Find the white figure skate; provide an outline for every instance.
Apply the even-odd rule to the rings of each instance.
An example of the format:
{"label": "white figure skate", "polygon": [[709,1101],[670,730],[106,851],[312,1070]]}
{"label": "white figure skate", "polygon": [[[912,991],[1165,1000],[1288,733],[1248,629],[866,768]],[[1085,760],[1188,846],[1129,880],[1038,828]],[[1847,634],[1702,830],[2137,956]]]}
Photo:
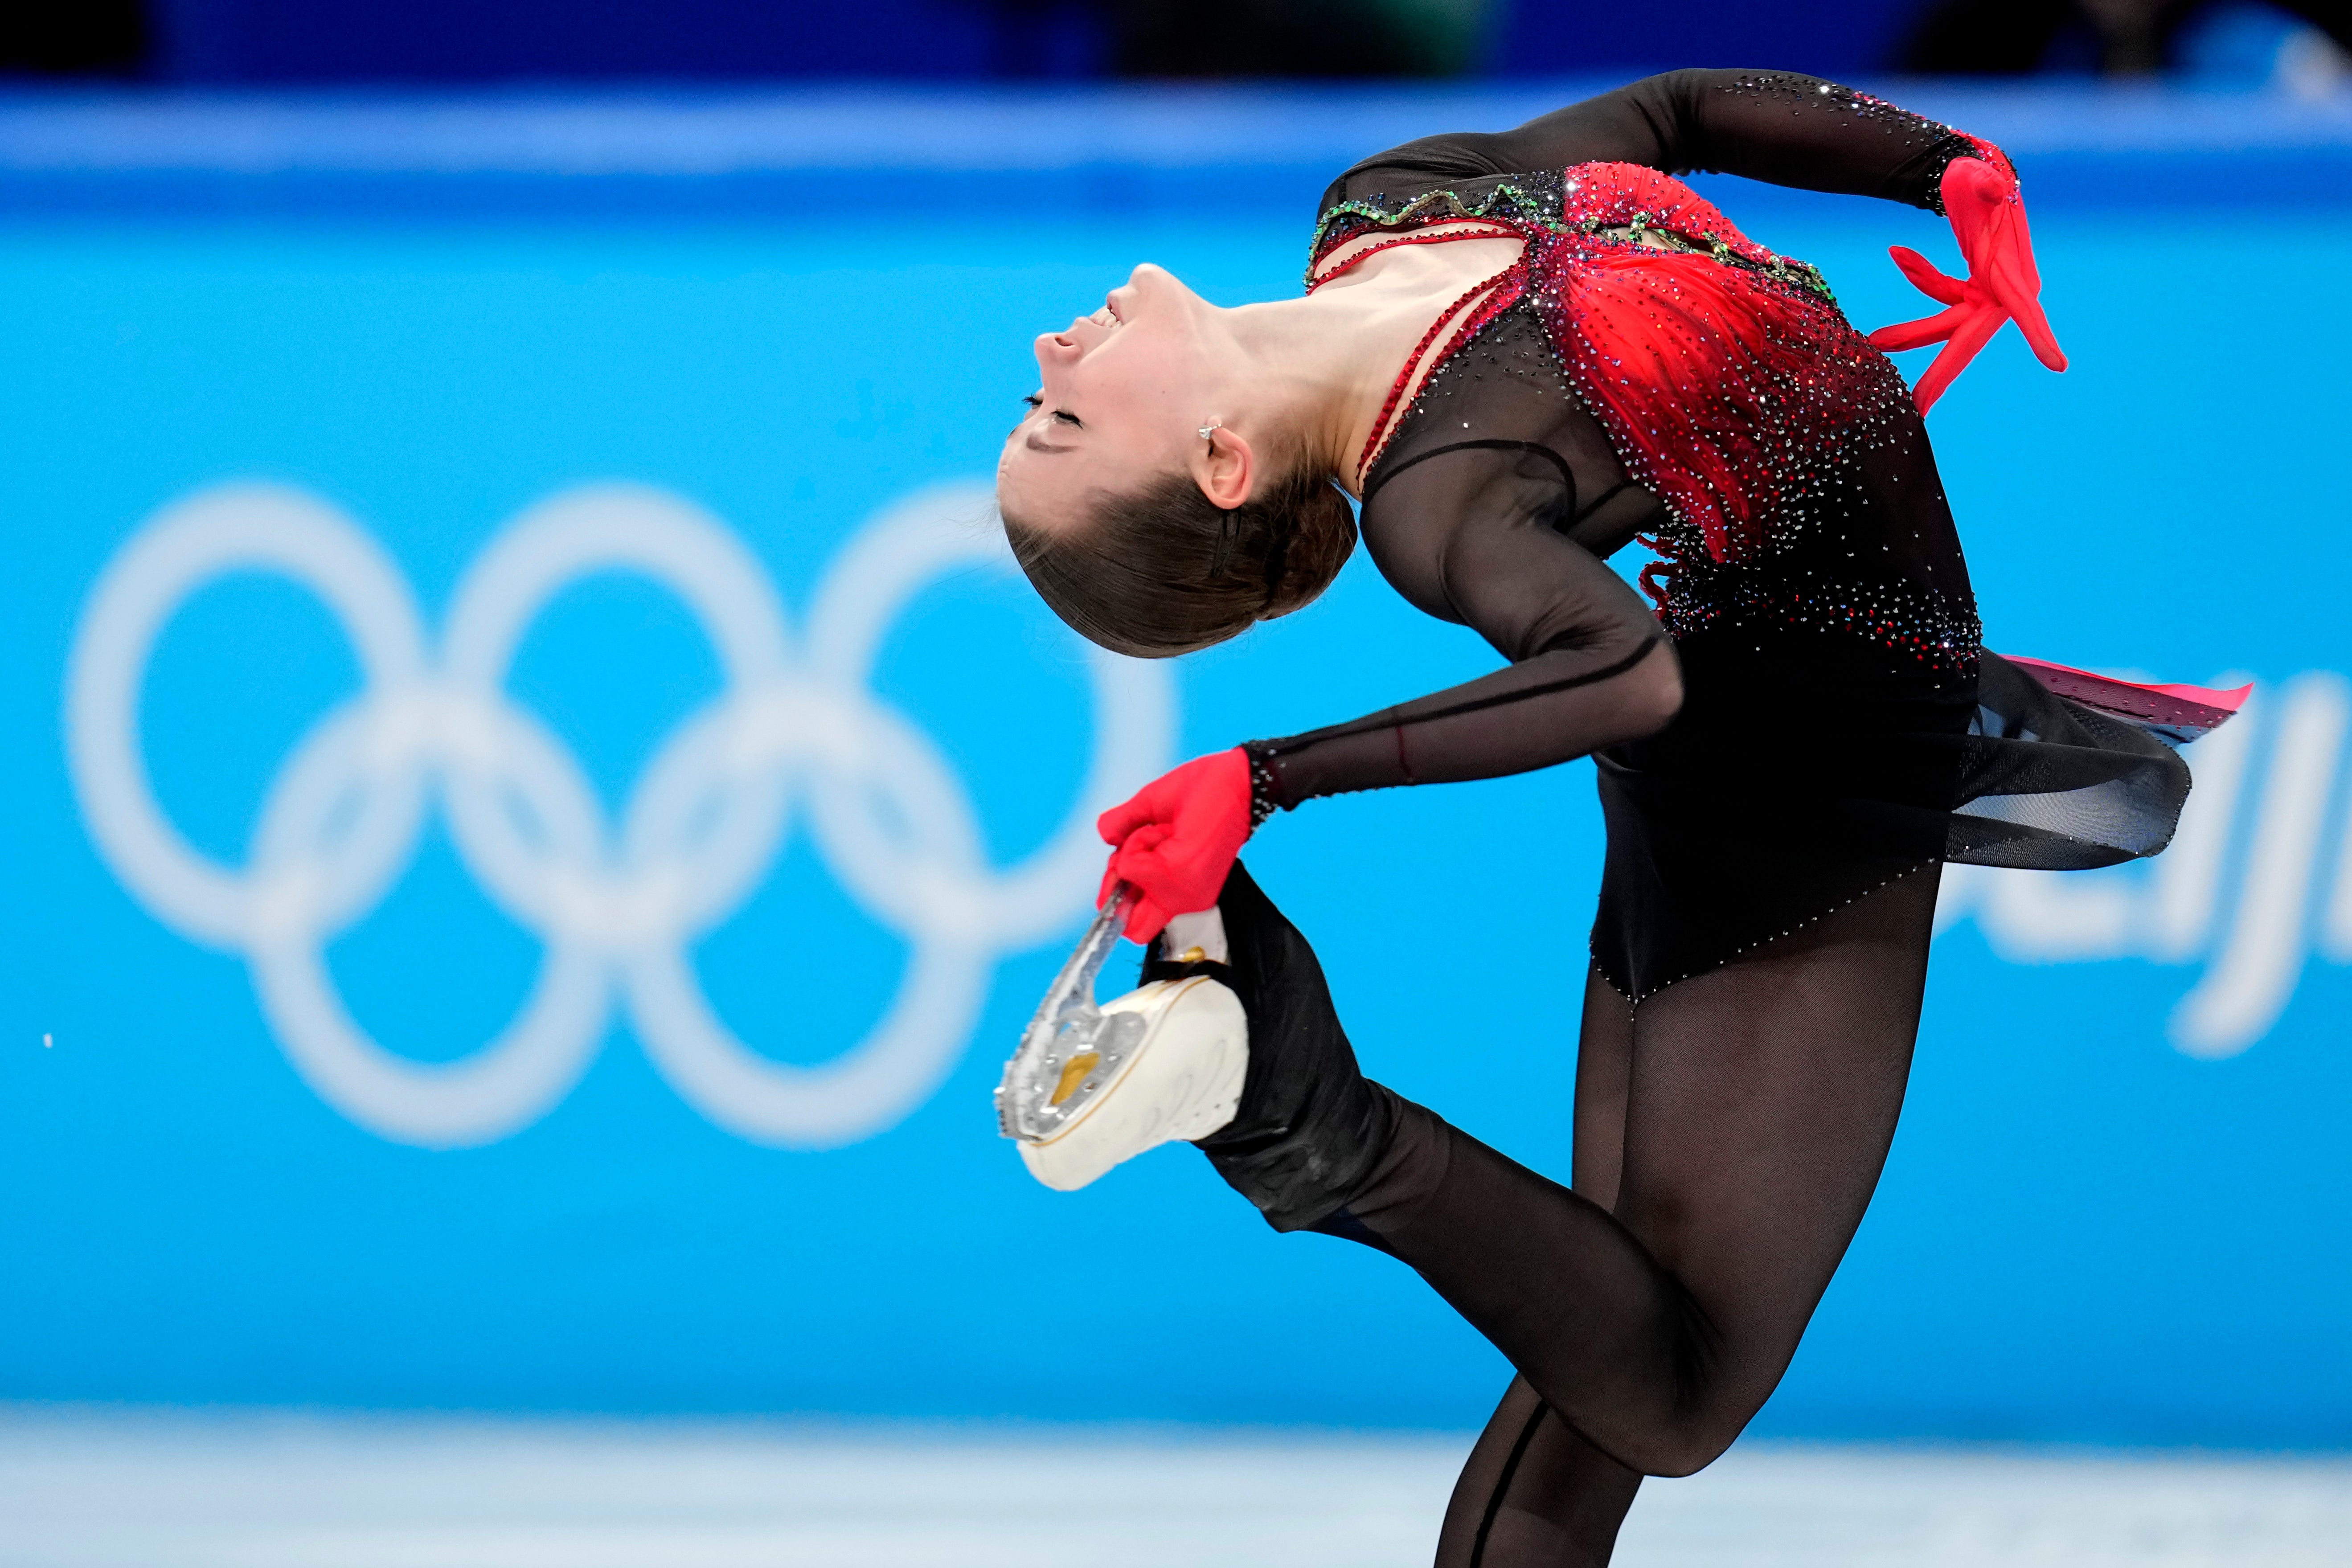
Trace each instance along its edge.
{"label": "white figure skate", "polygon": [[[1152,982],[1098,1008],[1094,1000],[1095,979],[1118,938],[1133,894],[1123,884],[1096,918],[1025,1031],[995,1093],[1000,1126],[1040,1183],[1069,1192],[1092,1183],[1117,1164],[1165,1142],[1202,1138],[1228,1125],[1235,1113],[1247,1065],[1247,1029],[1241,1005],[1230,988],[1206,976]],[[1223,922],[1213,909],[1170,921],[1161,950],[1183,960],[1226,961]]]}

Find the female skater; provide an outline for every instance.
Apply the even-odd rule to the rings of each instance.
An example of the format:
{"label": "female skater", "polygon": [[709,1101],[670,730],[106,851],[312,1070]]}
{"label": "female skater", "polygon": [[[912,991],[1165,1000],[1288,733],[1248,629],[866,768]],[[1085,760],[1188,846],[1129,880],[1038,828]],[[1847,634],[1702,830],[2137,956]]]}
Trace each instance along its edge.
{"label": "female skater", "polygon": [[[1326,192],[1303,300],[1221,310],[1146,266],[1097,313],[1036,342],[1044,385],[1004,449],[999,499],[1013,548],[1043,597],[1083,636],[1129,654],[1160,658],[1210,645],[1308,602],[1329,583],[1360,531],[1381,574],[1413,605],[1476,630],[1509,662],[1487,676],[1354,721],[1189,762],[1103,817],[1111,879],[1138,893],[1128,934],[1149,942],[1176,916],[1185,937],[1150,949],[1146,979],[1212,973],[1240,997],[1248,1047],[1238,1111],[1201,1146],[1277,1229],[1317,1229],[1379,1247],[1417,1269],[1518,1372],[1462,1476],[1440,1534],[1440,1568],[1603,1563],[1643,1475],[1690,1474],[1721,1454],[1775,1387],[1871,1196],[1897,1119],[1918,1018],[1940,863],[2083,868],[2156,852],[2171,835],[2188,778],[2169,746],[2224,719],[2236,698],[2187,688],[2140,688],[1981,651],[1972,593],[1920,413],[2006,319],[2057,369],[2009,161],[1990,145],[1833,85],[1783,74],[1688,70],[1652,79],[1499,133],[1430,137],[1351,168]],[[1234,861],[1255,825],[1319,795],[1510,773],[1595,754],[1609,842],[1580,1023],[1571,1188],[1546,1180],[1360,1076],[1309,947]],[[1953,280],[1898,249],[1904,270],[1949,310],[1866,342],[1847,324],[1815,270],[1754,244],[1669,174],[1699,168],[1946,211],[1972,273]],[[1638,536],[1659,556],[1642,574],[1654,615],[1601,560]],[[1878,350],[1948,342],[1915,397]]]}

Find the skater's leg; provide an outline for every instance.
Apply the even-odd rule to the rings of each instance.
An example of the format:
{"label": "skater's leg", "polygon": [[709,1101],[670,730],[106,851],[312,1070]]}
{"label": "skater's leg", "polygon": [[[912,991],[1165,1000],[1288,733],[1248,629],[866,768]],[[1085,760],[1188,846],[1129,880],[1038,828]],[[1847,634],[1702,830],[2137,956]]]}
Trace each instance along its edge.
{"label": "skater's leg", "polygon": [[1597,964],[1588,972],[1580,1030],[1574,1095],[1572,1170],[1572,1190],[1603,1209],[1614,1209],[1621,1181],[1634,1041],[1633,1007],[1601,975]]}
{"label": "skater's leg", "polygon": [[1473,1450],[1449,1502],[1435,1558],[1436,1568],[1599,1568],[1609,1562],[1619,1529],[1643,1478],[1588,1444],[1556,1415],[1521,1378],[1515,1378]]}
{"label": "skater's leg", "polygon": [[1360,1077],[1307,943],[1239,873],[1221,902],[1252,1037],[1250,1078],[1235,1123],[1203,1144],[1223,1173],[1282,1228],[1314,1227],[1370,1241],[1408,1262],[1511,1360],[1556,1417],[1620,1465],[1647,1474],[1689,1474],[1727,1447],[1776,1384],[1874,1190],[1899,1110],[1921,998],[1937,879],[1932,870],[1901,879],[1800,931],[1650,998],[1634,1014],[1617,1213],[1522,1167]]}
{"label": "skater's leg", "polygon": [[[1514,1379],[1465,1465],[1448,1508],[1436,1555],[1437,1568],[1592,1568],[1609,1562],[1618,1531],[1643,1478],[1588,1444],[1549,1410],[1522,1377]],[[1633,1047],[1633,1007],[1595,972],[1588,979],[1577,1059],[1573,1149],[1574,1191],[1604,1208],[1613,1205],[1619,1183]]]}
{"label": "skater's leg", "polygon": [[1622,1465],[1649,1474],[1689,1474],[1727,1447],[1776,1384],[1874,1190],[1899,1110],[1922,993],[1937,878],[1929,871],[1899,880],[1801,931],[1649,999],[1635,1012],[1621,1179],[1613,1211],[1516,1164],[1419,1107],[1399,1100],[1395,1131],[1367,1182],[1324,1228],[1358,1225],[1418,1271],[1507,1356],[1558,1417]]}

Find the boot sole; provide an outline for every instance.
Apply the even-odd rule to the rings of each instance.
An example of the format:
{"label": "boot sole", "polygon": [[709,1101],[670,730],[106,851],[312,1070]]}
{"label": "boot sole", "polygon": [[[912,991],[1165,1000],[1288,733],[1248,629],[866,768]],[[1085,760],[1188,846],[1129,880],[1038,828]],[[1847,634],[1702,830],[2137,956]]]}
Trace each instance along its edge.
{"label": "boot sole", "polygon": [[1236,1110],[1247,1067],[1247,1026],[1239,1001],[1229,988],[1205,975],[1152,983],[1102,1006],[1104,1016],[1138,1015],[1145,1026],[1141,1041],[1112,1069],[1112,1081],[1095,1087],[1083,1111],[1045,1139],[1018,1141],[1022,1160],[1037,1181],[1057,1191],[1078,1191],[1126,1161],[1166,1142],[1202,1139],[1229,1125]]}

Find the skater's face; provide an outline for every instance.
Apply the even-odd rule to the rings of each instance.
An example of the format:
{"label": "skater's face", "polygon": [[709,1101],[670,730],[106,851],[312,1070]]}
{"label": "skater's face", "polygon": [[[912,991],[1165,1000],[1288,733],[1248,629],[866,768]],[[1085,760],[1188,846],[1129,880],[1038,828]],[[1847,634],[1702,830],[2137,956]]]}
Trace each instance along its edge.
{"label": "skater's face", "polygon": [[1199,433],[1233,350],[1219,312],[1164,268],[1146,263],[1108,296],[1102,308],[1034,341],[1041,386],[1005,443],[997,475],[1001,505],[1032,526],[1049,531],[1077,526],[1090,511],[1090,498],[1135,494],[1155,477],[1192,468],[1212,455]]}

